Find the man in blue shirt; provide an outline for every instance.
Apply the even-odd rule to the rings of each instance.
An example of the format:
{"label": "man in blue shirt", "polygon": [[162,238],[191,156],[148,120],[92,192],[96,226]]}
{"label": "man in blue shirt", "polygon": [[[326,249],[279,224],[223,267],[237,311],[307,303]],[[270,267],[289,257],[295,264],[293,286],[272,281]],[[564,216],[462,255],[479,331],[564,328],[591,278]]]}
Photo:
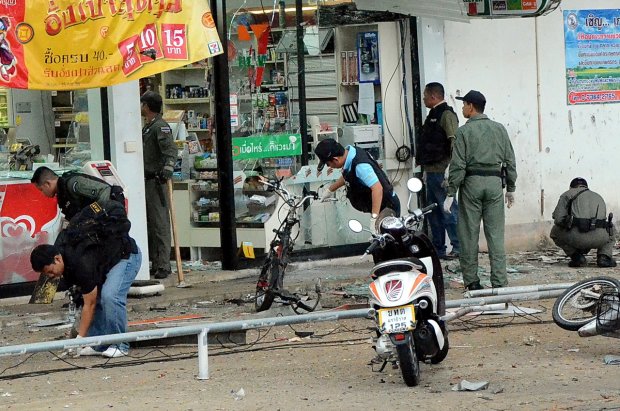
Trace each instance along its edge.
{"label": "man in blue shirt", "polygon": [[350,146],[344,147],[333,139],[325,139],[318,143],[314,151],[319,160],[318,171],[322,170],[326,164],[329,168],[342,168],[342,176],[335,182],[328,187],[328,196],[334,196],[337,189],[346,185],[346,194],[353,207],[359,211],[371,214],[370,227],[374,230],[378,214],[385,208],[391,208],[399,217],[400,213],[400,202],[387,176],[376,161],[364,150]]}

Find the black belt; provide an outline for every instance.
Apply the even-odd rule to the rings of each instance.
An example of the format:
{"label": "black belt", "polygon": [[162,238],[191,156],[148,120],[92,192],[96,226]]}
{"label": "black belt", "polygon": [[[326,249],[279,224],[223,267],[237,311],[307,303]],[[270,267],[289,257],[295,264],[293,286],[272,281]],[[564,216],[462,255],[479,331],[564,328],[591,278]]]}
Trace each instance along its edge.
{"label": "black belt", "polygon": [[[609,224],[607,220],[603,219],[599,219],[595,220],[595,227],[598,228],[608,228]],[[591,219],[581,218],[575,218],[573,219],[573,223],[574,225],[585,224],[589,224],[591,221]]]}
{"label": "black belt", "polygon": [[501,172],[498,170],[466,170],[466,177],[469,176],[488,176],[501,177]]}

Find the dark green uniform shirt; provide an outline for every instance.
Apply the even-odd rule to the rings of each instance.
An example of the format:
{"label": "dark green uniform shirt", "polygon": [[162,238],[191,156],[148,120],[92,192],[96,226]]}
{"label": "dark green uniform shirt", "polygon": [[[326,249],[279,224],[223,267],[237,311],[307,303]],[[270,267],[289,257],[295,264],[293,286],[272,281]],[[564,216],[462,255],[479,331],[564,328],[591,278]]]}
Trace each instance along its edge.
{"label": "dark green uniform shirt", "polygon": [[[552,214],[555,225],[561,225],[565,219],[569,212],[568,207],[568,203],[570,199],[574,199],[571,208],[573,217],[588,219],[595,218],[599,220],[604,220],[607,214],[606,209],[606,205],[602,197],[598,194],[583,187],[578,187],[570,189],[562,194]],[[589,190],[576,197],[576,195],[585,190]]]}
{"label": "dark green uniform shirt", "polygon": [[77,172],[66,172],[58,179],[57,188],[57,199],[59,207],[67,220],[71,220],[71,218],[85,207],[96,201],[106,201],[110,200],[111,188],[110,184],[100,179]]}
{"label": "dark green uniform shirt", "polygon": [[453,197],[465,179],[466,171],[480,170],[499,171],[503,163],[507,168],[506,188],[507,192],[515,192],[517,176],[514,151],[506,130],[502,124],[491,120],[484,114],[479,114],[468,119],[466,123],[457,130],[450,165],[448,195]]}
{"label": "dark green uniform shirt", "polygon": [[145,178],[152,178],[156,176],[166,167],[173,169],[178,155],[178,151],[172,135],[171,127],[167,122],[162,119],[161,115],[157,115],[153,120],[145,125],[142,130],[143,144],[143,154]]}

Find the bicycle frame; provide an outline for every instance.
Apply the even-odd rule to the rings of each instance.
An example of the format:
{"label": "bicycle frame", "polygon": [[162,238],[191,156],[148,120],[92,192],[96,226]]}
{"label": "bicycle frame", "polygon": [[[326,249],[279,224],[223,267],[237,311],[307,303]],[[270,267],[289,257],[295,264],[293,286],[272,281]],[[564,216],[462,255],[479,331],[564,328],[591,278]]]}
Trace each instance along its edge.
{"label": "bicycle frame", "polygon": [[285,217],[278,228],[273,230],[275,234],[269,245],[269,250],[263,264],[257,285],[256,303],[257,311],[268,309],[276,296],[290,304],[295,312],[300,308],[309,312],[315,309],[320,299],[320,291],[317,291],[318,298],[314,307],[308,306],[296,295],[284,290],[283,281],[290,254],[293,250],[294,245],[298,235],[293,238],[293,230],[295,226],[299,227],[300,223],[298,212],[309,200],[318,199],[318,193],[310,192],[304,196],[298,196],[291,193],[281,185],[280,181],[271,182],[263,181],[263,183],[272,189],[284,202],[288,209]]}

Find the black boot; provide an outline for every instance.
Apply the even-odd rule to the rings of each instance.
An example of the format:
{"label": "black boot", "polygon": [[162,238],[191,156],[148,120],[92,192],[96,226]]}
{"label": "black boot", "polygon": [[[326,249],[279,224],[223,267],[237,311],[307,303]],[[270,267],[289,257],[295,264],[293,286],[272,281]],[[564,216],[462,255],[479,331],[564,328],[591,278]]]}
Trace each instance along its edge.
{"label": "black boot", "polygon": [[571,260],[568,264],[569,267],[577,268],[578,267],[584,267],[587,265],[587,261],[585,257],[585,256],[578,252],[575,252],[570,256]]}
{"label": "black boot", "polygon": [[607,268],[616,267],[617,263],[614,259],[606,255],[597,255],[597,266],[603,268]]}
{"label": "black boot", "polygon": [[479,281],[474,281],[476,282],[471,283],[466,287],[468,291],[478,290],[482,290],[483,288],[480,283]]}

